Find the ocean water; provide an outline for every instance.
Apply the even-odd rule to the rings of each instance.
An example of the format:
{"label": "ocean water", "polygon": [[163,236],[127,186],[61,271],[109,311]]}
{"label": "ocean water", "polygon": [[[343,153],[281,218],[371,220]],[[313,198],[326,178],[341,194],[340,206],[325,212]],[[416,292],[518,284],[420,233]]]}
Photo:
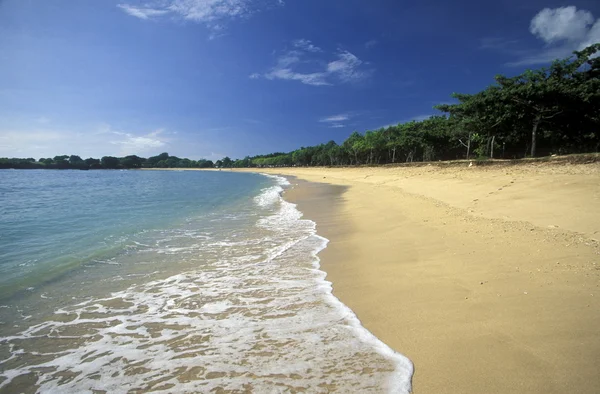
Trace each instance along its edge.
{"label": "ocean water", "polygon": [[304,220],[294,205],[283,200],[280,194],[290,184],[282,177],[225,172],[175,171],[13,171],[0,171],[0,393],[28,392],[57,393],[67,392],[122,393],[165,392],[183,393],[204,392],[242,393],[409,392],[412,364],[369,333],[352,312],[331,294],[331,285],[319,269],[318,254],[329,242],[317,234],[315,222]]}

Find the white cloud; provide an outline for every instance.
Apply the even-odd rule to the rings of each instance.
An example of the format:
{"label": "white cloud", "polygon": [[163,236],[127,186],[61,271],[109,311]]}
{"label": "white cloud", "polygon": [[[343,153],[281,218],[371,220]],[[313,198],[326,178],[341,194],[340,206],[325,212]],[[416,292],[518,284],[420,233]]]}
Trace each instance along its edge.
{"label": "white cloud", "polygon": [[564,40],[579,42],[583,40],[586,36],[590,25],[594,23],[594,17],[590,12],[583,10],[579,10],[574,6],[570,6],[553,9],[545,8],[533,17],[530,26],[530,32],[549,44],[559,41]]}
{"label": "white cloud", "polygon": [[170,12],[168,10],[164,10],[142,7],[138,7],[126,4],[118,4],[117,7],[121,8],[125,12],[130,15],[145,20],[149,19],[153,17],[161,16]]}
{"label": "white cloud", "polygon": [[426,120],[430,118],[435,115],[429,114],[424,114],[422,115],[418,115],[413,117],[408,120],[411,121],[416,121],[418,122]]}
{"label": "white cloud", "polygon": [[119,146],[120,150],[119,154],[124,156],[126,155],[141,154],[159,148],[166,146],[166,141],[158,136],[164,131],[160,129],[148,134],[139,136],[128,133],[126,133],[110,130],[106,132],[123,137],[119,139],[110,141],[111,144]]}
{"label": "white cloud", "polygon": [[342,81],[347,82],[358,81],[365,78],[367,72],[360,70],[360,66],[364,63],[349,51],[340,51],[338,54],[338,60],[333,61],[328,64],[327,69],[329,73],[337,75]]}
{"label": "white cloud", "polygon": [[349,114],[337,114],[339,115],[334,115],[323,118],[320,119],[319,122],[339,122],[347,120],[350,118]]}
{"label": "white cloud", "polygon": [[505,50],[519,42],[519,40],[511,39],[507,39],[500,37],[485,37],[480,40],[480,45],[479,49],[484,49]]}
{"label": "white cloud", "polygon": [[[324,52],[307,40],[297,40],[291,43],[295,49],[286,51],[279,56],[275,66],[262,76],[267,79],[272,80],[278,79],[285,80],[299,81],[304,84],[315,86],[323,86],[332,85],[336,82],[347,83],[357,82],[365,79],[371,74],[372,70],[366,70],[364,67],[365,63],[353,54],[348,51],[339,50],[336,55],[337,59],[326,63],[316,56],[317,53]],[[313,67],[313,72],[302,72],[298,69],[302,66],[305,70],[308,67]],[[255,79],[259,78],[260,74],[255,73],[250,75],[250,78]]]}
{"label": "white cloud", "polygon": [[379,43],[377,40],[373,39],[365,43],[365,48],[369,49],[375,46]]}
{"label": "white cloud", "polygon": [[109,126],[104,125],[91,132],[80,132],[75,130],[55,129],[42,126],[29,128],[0,129],[0,157],[33,157],[37,159],[41,157],[53,157],[60,154],[75,154],[84,157],[123,156],[132,154],[143,155],[160,153],[171,141],[163,130],[158,130],[148,133],[132,133],[115,130]]}
{"label": "white cloud", "polygon": [[252,2],[248,0],[174,0],[166,7],[169,11],[179,15],[185,19],[197,22],[212,22],[219,19],[238,17],[251,14],[253,10]]}
{"label": "white cloud", "polygon": [[594,44],[599,43],[600,43],[600,18],[598,19],[597,19],[595,23],[590,29],[586,37],[581,43],[579,49],[582,49]]}
{"label": "white cloud", "polygon": [[332,115],[319,119],[319,122],[323,123],[327,123],[329,124],[329,128],[342,128],[346,127],[346,124],[342,123],[348,120],[352,117],[351,115],[347,113],[343,113],[343,114]]}
{"label": "white cloud", "polygon": [[317,86],[323,86],[330,85],[332,84],[326,81],[326,74],[318,72],[314,73],[303,73],[295,72],[291,69],[287,68],[275,68],[270,72],[264,75],[266,79],[272,80],[276,79],[287,80],[299,81],[304,84],[308,85]]}
{"label": "white cloud", "polygon": [[596,19],[591,12],[584,10],[579,10],[574,6],[569,6],[551,9],[546,7],[533,17],[530,24],[530,32],[545,43],[545,47],[541,50],[524,52],[519,60],[508,64],[512,66],[543,64],[559,58],[565,58],[571,56],[573,51],[581,50],[593,44],[600,42],[600,19]]}
{"label": "white cloud", "polygon": [[129,3],[118,4],[118,7],[128,14],[135,17],[146,20],[165,16],[169,16],[198,23],[205,24],[212,32],[209,38],[212,39],[221,35],[224,28],[223,22],[230,19],[247,17],[267,7],[271,4],[279,6],[283,6],[284,2],[280,0],[269,0],[265,1],[251,0],[156,0],[147,2],[140,6],[133,5]]}
{"label": "white cloud", "polygon": [[292,42],[295,47],[308,52],[313,52],[317,53],[318,52],[322,52],[322,49],[314,45],[313,45],[311,41],[306,39],[299,39]]}

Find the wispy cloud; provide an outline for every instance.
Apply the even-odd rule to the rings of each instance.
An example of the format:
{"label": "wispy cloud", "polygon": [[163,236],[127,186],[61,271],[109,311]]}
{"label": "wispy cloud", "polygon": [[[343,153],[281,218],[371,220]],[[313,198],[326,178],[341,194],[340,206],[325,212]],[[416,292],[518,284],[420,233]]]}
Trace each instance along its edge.
{"label": "wispy cloud", "polygon": [[343,128],[347,126],[342,122],[348,121],[352,116],[353,115],[346,113],[342,113],[344,114],[338,114],[329,116],[319,119],[319,122],[323,123],[327,123],[329,126],[329,128]]}
{"label": "wispy cloud", "polygon": [[117,7],[121,8],[125,12],[130,15],[138,18],[146,20],[155,17],[161,16],[169,13],[169,10],[162,9],[157,9],[145,7],[137,7],[132,5],[126,4],[118,4]]}
{"label": "wispy cloud", "polygon": [[130,3],[123,3],[116,6],[128,14],[135,17],[146,20],[169,16],[206,25],[211,31],[210,39],[222,34],[225,22],[232,19],[248,17],[271,6],[284,6],[283,0],[154,0],[137,5]]}
{"label": "wispy cloud", "polygon": [[480,44],[479,49],[507,50],[511,48],[515,44],[519,43],[519,40],[515,39],[508,39],[501,37],[485,37],[480,40]]}
{"label": "wispy cloud", "polygon": [[503,50],[518,57],[518,60],[508,63],[509,66],[524,66],[548,63],[558,58],[565,58],[571,56],[573,51],[580,50],[592,44],[600,42],[600,19],[596,19],[590,11],[580,10],[573,6],[554,8],[545,8],[539,12],[532,18],[529,28],[530,33],[545,43],[542,49],[534,50],[520,50],[514,49],[515,40],[504,40],[500,38],[491,38],[482,40],[481,49]]}
{"label": "wispy cloud", "polygon": [[120,147],[120,154],[123,155],[139,154],[154,150],[154,149],[164,147],[167,143],[165,139],[160,136],[164,131],[163,128],[144,135],[137,135],[116,131],[110,130],[104,131],[121,137],[110,141],[109,142]]}
{"label": "wispy cloud", "polygon": [[418,122],[426,120],[435,115],[431,114],[424,114],[422,115],[417,115],[407,120],[410,121],[416,121]]}
{"label": "wispy cloud", "polygon": [[[337,83],[352,83],[361,81],[367,78],[373,71],[365,67],[366,63],[348,51],[339,49],[335,54],[326,56],[335,56],[334,60],[327,61],[316,55],[323,53],[322,49],[316,46],[309,40],[302,39],[291,42],[294,49],[284,51],[277,59],[276,65],[264,74],[255,73],[250,75],[251,80],[263,77],[269,80],[285,80],[298,81],[304,84],[314,86],[322,86],[333,85]],[[300,71],[312,68],[312,72]]]}
{"label": "wispy cloud", "polygon": [[375,46],[379,43],[378,40],[373,39],[365,43],[365,48],[369,49]]}
{"label": "wispy cloud", "polygon": [[368,72],[361,69],[363,62],[353,54],[347,51],[339,51],[338,56],[338,60],[333,61],[328,64],[327,69],[328,73],[335,75],[340,78],[344,82],[352,82],[362,80],[367,76]]}
{"label": "wispy cloud", "polygon": [[322,49],[312,44],[313,43],[309,40],[303,39],[300,39],[293,41],[293,46],[299,49],[303,50],[307,52],[313,52],[315,53],[322,52]]}
{"label": "wispy cloud", "polygon": [[320,119],[319,122],[339,122],[348,120],[350,117],[350,115],[348,114],[337,114],[339,115],[334,115],[326,117]]}
{"label": "wispy cloud", "polygon": [[0,157],[33,157],[37,159],[41,157],[52,157],[58,154],[75,154],[88,157],[115,156],[121,156],[133,154],[142,155],[159,153],[174,141],[172,134],[161,129],[150,132],[130,132],[113,128],[109,125],[102,125],[91,131],[87,127],[85,132],[62,126],[51,127],[50,125],[41,124],[31,127],[32,122],[21,127],[17,126],[9,128],[0,128]]}

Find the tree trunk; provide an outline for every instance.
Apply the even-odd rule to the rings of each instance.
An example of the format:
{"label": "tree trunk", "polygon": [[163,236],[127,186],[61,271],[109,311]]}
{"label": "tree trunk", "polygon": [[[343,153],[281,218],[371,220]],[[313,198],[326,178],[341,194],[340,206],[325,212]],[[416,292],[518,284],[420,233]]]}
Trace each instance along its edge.
{"label": "tree trunk", "polygon": [[531,149],[531,157],[535,157],[536,155],[537,132],[538,127],[541,120],[541,115],[537,115],[534,121],[533,126],[532,132]]}
{"label": "tree trunk", "polygon": [[492,136],[491,147],[490,152],[490,156],[492,160],[494,157],[494,146],[495,136]]}
{"label": "tree trunk", "polygon": [[395,148],[394,146],[393,151],[392,163],[395,163],[396,150],[396,146]]}
{"label": "tree trunk", "polygon": [[466,159],[469,160],[470,153],[471,137],[471,133],[469,133],[469,136],[467,148],[467,154]]}

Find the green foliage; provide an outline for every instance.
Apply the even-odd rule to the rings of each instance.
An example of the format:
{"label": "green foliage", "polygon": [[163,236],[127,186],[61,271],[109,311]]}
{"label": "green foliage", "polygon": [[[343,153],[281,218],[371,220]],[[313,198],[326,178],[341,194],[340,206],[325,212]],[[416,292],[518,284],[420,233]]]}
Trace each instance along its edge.
{"label": "green foliage", "polygon": [[69,156],[65,155],[52,158],[40,158],[38,162],[32,158],[25,159],[13,158],[0,158],[0,169],[14,168],[15,169],[78,169],[82,170],[95,169],[136,169],[144,167],[147,168],[213,168],[214,164],[212,161],[203,159],[196,161],[185,158],[181,159],[175,156],[169,156],[167,152],[162,154],[148,159],[133,155],[131,155],[119,158],[110,156],[105,156],[100,159],[90,158],[83,160],[80,156],[74,155]]}
{"label": "green foliage", "polygon": [[595,56],[600,50],[600,43],[575,53],[573,58],[555,61],[548,69],[530,70],[514,77],[496,76],[494,84],[475,94],[452,94],[457,103],[434,106],[446,116],[433,116],[422,121],[413,121],[363,133],[355,131],[339,146],[333,141],[313,147],[303,147],[292,152],[257,156],[235,161],[222,167],[255,167],[354,165],[371,165],[402,162],[462,159],[474,157],[483,160],[490,158],[516,158],[540,154],[593,152],[600,150],[600,57]]}
{"label": "green foliage", "polygon": [[480,158],[516,158],[556,153],[560,154],[596,152],[600,150],[600,55],[600,42],[576,53],[572,58],[555,61],[550,67],[527,71],[514,77],[495,76],[495,83],[475,94],[453,93],[456,104],[444,104],[433,107],[445,114],[420,121],[412,121],[362,133],[355,131],[339,145],[334,141],[314,146],[305,147],[286,153],[280,152],[234,160],[228,157],[215,161],[182,159],[165,153],[145,159],[135,156],[127,156],[123,158],[105,157],[100,160],[90,158],[83,161],[79,156],[57,156],[53,158],[42,158],[37,162],[33,159],[14,159],[0,158],[0,168],[154,168],[207,168],[368,165],[404,162]]}
{"label": "green foliage", "polygon": [[103,168],[110,169],[116,169],[120,167],[120,162],[119,158],[110,156],[105,156],[101,158],[101,164]]}

